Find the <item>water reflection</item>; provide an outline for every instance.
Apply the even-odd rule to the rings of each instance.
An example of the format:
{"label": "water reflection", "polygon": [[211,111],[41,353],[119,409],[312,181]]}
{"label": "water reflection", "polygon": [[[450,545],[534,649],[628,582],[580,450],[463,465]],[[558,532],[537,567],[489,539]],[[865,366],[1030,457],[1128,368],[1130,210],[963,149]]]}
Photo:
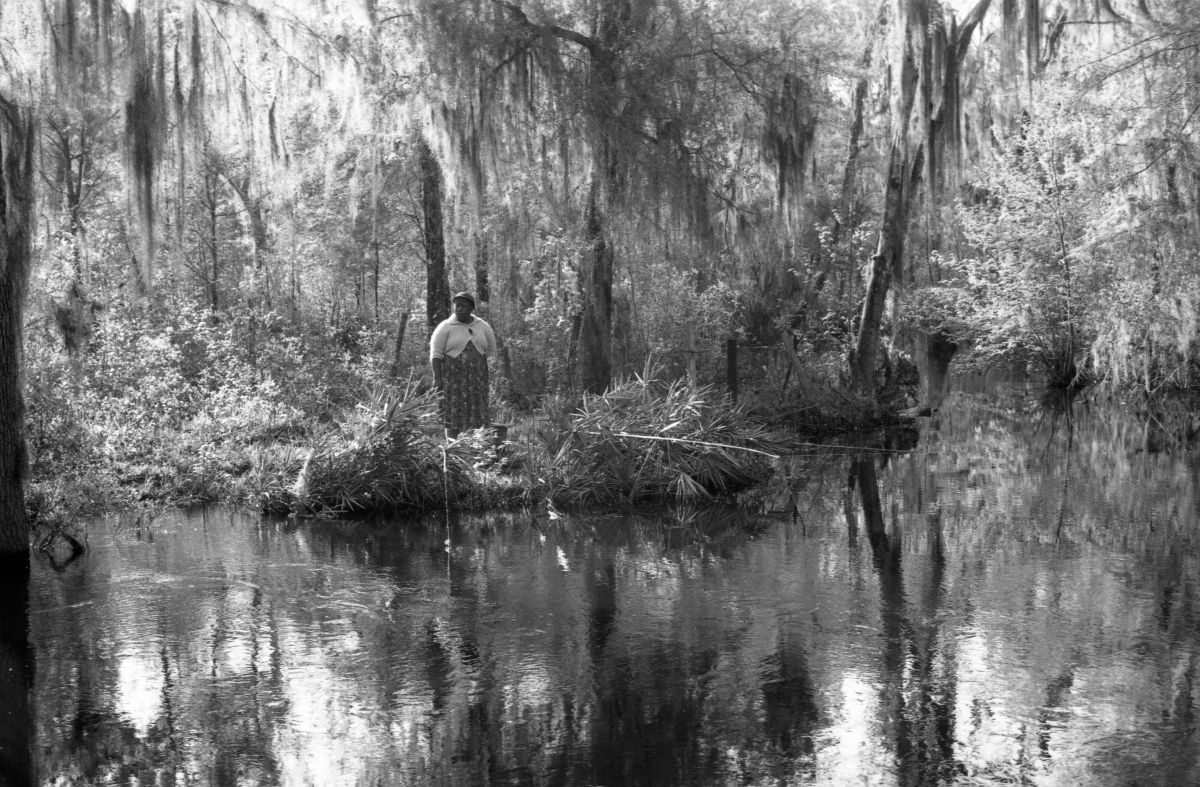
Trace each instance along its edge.
{"label": "water reflection", "polygon": [[1077,411],[1070,425],[1015,402],[976,401],[960,395],[924,428],[912,450],[798,458],[759,516],[680,510],[649,516],[547,520],[528,514],[429,522],[267,524],[226,512],[183,513],[143,531],[109,525],[93,527],[89,554],[59,572],[39,564],[31,589],[39,769],[42,784],[222,784],[273,785],[476,784],[1190,784],[1200,780],[1196,686],[1198,658],[1196,462],[1185,453],[1145,451],[1144,428]]}
{"label": "water reflection", "polygon": [[34,772],[32,730],[34,714],[30,701],[34,673],[32,651],[29,640],[28,602],[30,571],[28,561],[0,556],[0,785],[32,783]]}

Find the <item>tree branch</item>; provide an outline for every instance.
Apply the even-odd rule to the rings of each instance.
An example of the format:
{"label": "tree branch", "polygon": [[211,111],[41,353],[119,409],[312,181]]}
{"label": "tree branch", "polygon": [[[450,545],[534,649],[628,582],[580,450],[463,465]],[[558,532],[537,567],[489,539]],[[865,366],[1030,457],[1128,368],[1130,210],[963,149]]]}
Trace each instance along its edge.
{"label": "tree branch", "polygon": [[496,4],[509,11],[518,23],[533,31],[542,34],[548,33],[559,39],[575,43],[588,50],[591,54],[596,55],[601,53],[603,48],[599,40],[570,29],[554,24],[539,24],[532,22],[520,6],[507,0],[491,0]]}
{"label": "tree branch", "polygon": [[954,43],[954,53],[957,60],[961,62],[964,56],[975,28],[980,24],[990,5],[991,0],[980,0],[977,4],[967,15],[963,21],[958,38]]}

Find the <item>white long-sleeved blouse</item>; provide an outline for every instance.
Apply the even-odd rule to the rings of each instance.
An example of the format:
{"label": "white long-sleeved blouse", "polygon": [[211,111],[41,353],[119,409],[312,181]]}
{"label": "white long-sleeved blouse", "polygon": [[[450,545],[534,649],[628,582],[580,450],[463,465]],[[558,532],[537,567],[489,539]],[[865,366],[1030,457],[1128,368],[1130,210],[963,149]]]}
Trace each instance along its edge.
{"label": "white long-sleeved blouse", "polygon": [[495,353],[497,344],[494,332],[490,325],[478,316],[467,323],[460,322],[455,316],[451,316],[436,327],[430,338],[430,360],[448,357],[457,359],[470,341],[483,356],[489,357]]}

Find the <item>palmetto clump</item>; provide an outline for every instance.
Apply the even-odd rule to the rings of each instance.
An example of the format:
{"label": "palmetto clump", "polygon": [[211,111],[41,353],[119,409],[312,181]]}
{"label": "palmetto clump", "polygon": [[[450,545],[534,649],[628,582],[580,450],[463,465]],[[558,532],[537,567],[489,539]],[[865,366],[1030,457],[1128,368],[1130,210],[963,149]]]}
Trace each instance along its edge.
{"label": "palmetto clump", "polygon": [[294,486],[294,507],[298,512],[313,514],[339,514],[410,509],[428,509],[444,504],[446,497],[470,485],[469,468],[460,457],[443,452],[440,443],[429,436],[438,415],[435,395],[395,391],[384,391],[375,394],[370,403],[359,407],[352,418],[320,445],[311,449],[300,470]]}
{"label": "palmetto clump", "polygon": [[671,500],[694,500],[727,496],[768,478],[773,470],[775,456],[768,451],[772,439],[765,429],[749,422],[742,410],[729,404],[720,392],[710,387],[691,387],[684,381],[659,383],[647,375],[620,383],[603,395],[587,397],[578,413],[570,418],[549,469],[552,490],[551,499],[562,506],[608,505]]}

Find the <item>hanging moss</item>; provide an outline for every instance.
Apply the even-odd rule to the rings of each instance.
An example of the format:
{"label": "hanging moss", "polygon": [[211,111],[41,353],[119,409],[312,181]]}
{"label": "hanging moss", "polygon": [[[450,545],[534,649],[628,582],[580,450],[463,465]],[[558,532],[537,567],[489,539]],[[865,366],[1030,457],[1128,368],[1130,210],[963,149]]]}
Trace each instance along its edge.
{"label": "hanging moss", "polygon": [[777,199],[779,205],[784,206],[799,195],[804,185],[810,149],[814,141],[817,119],[813,106],[812,92],[805,80],[797,75],[789,73],[784,75],[780,86],[768,100],[762,144],[764,160],[775,168]]}
{"label": "hanging moss", "polygon": [[[125,107],[125,134],[127,175],[130,185],[131,212],[138,241],[139,286],[147,293],[152,289],[153,279],[154,221],[154,181],[157,147],[162,128],[162,98],[158,91],[161,83],[156,79],[155,66],[161,59],[161,50],[157,59],[147,40],[146,21],[143,11],[139,8],[132,13],[130,42],[132,59],[129,95]],[[154,43],[161,48],[160,38]]]}

